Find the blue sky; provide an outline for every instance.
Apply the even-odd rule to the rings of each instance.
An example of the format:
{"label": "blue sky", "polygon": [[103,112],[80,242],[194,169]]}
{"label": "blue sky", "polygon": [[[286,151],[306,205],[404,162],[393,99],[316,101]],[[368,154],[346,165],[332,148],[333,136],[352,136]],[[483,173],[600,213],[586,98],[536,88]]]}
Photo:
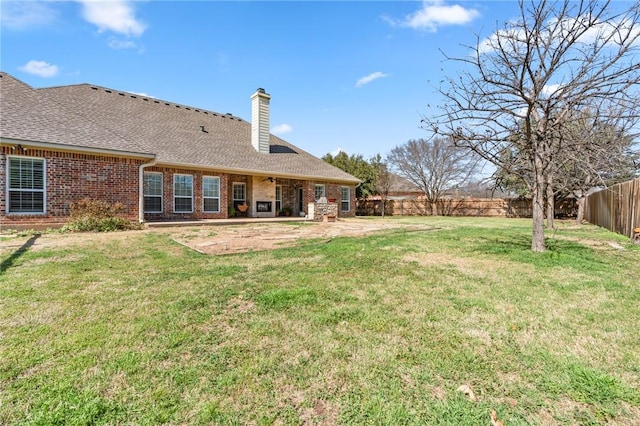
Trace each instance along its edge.
{"label": "blue sky", "polygon": [[339,150],[369,158],[376,154],[386,155],[394,146],[429,135],[419,127],[421,116],[430,114],[429,106],[439,103],[435,88],[444,73],[456,73],[455,64],[445,61],[441,51],[453,56],[463,56],[468,51],[462,46],[475,44],[476,36],[487,37],[503,22],[518,14],[515,1],[278,1],[108,1],[0,1],[2,22],[0,68],[34,87],[89,83],[237,116],[250,121],[250,96],[260,86],[271,95],[271,122],[272,132],[316,156]]}

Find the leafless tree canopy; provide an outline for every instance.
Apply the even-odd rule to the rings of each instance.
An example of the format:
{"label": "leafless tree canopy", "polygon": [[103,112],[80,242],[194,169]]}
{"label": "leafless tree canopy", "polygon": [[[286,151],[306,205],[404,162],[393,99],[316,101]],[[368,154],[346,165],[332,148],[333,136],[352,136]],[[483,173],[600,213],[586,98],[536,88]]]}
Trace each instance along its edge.
{"label": "leafless tree canopy", "polygon": [[438,215],[437,202],[441,199],[444,192],[457,186],[461,186],[468,182],[477,171],[478,159],[476,155],[467,149],[462,149],[455,146],[450,140],[442,138],[435,138],[431,140],[410,140],[406,144],[393,148],[386,160],[396,173],[411,182],[422,190],[426,199],[432,205],[432,215]]}
{"label": "leafless tree canopy", "polygon": [[614,128],[601,122],[595,117],[587,112],[575,118],[562,136],[570,146],[583,146],[577,156],[573,151],[560,152],[553,171],[553,189],[556,193],[573,196],[578,200],[579,206],[577,221],[582,223],[584,210],[584,203],[587,192],[594,187],[605,187],[633,179],[640,170],[640,153],[634,150],[631,138]]}
{"label": "leafless tree canopy", "polygon": [[392,175],[386,163],[386,162],[379,161],[376,166],[377,167],[376,186],[376,191],[380,197],[382,202],[382,210],[381,214],[383,218],[385,214],[387,200],[388,198],[392,183]]}
{"label": "leafless tree canopy", "polygon": [[[464,69],[459,75],[447,79],[440,91],[445,101],[439,116],[422,120],[435,132],[454,139],[458,146],[469,148],[498,167],[514,174],[527,169],[531,176],[528,181],[534,203],[534,217],[532,247],[534,251],[544,251],[544,198],[546,183],[553,180],[553,173],[558,171],[559,153],[569,151],[578,156],[591,150],[591,141],[565,137],[581,111],[588,111],[602,123],[634,137],[638,129],[640,68],[640,4],[611,2],[565,0],[559,3],[521,0],[519,20],[509,22],[487,39],[478,39],[472,55],[461,58],[447,58],[463,64]],[[504,155],[506,149],[518,152],[518,156]]]}

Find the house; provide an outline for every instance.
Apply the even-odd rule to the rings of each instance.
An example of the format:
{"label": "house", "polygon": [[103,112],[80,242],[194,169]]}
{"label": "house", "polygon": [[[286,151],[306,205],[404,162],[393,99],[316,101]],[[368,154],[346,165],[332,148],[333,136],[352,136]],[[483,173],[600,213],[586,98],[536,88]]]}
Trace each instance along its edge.
{"label": "house", "polygon": [[6,73],[0,71],[0,226],[14,228],[53,226],[68,221],[70,204],[85,197],[122,204],[128,217],[139,222],[228,218],[239,212],[238,206],[249,206],[243,214],[250,217],[275,217],[280,209],[291,209],[295,215],[305,216],[309,210],[326,211],[326,206],[317,207],[317,200],[333,199],[339,217],[355,216],[355,189],[358,179],[269,133],[270,95],[260,88],[251,97],[252,112],[251,123],[230,114],[224,114],[135,94],[87,84],[35,89]]}

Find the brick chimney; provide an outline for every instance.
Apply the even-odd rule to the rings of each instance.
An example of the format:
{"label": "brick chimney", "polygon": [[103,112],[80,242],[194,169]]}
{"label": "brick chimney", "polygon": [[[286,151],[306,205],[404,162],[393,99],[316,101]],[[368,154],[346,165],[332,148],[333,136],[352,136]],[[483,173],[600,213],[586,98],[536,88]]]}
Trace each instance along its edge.
{"label": "brick chimney", "polygon": [[252,124],[252,134],[251,138],[253,147],[260,153],[269,153],[270,126],[269,121],[270,121],[269,116],[270,110],[269,106],[270,100],[270,95],[266,93],[264,89],[258,88],[256,92],[251,96],[252,104],[252,115],[251,120]]}

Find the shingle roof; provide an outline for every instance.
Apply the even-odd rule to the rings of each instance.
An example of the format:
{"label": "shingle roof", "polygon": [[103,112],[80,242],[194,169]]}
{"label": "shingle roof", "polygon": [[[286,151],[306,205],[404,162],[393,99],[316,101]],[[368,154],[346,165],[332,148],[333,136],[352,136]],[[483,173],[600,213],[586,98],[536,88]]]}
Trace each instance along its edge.
{"label": "shingle roof", "polygon": [[[258,153],[251,144],[251,123],[237,117],[107,88],[85,84],[37,89],[31,88],[2,72],[2,137],[47,141],[73,145],[97,147],[116,150],[154,153],[159,164],[176,165],[243,173],[324,180],[357,184],[358,179],[275,136],[270,135],[270,154]],[[45,123],[19,119],[22,113],[34,117],[42,114],[46,119]],[[15,109],[21,112],[12,113],[10,119],[4,120],[5,109]],[[47,135],[40,127],[55,128],[55,135]]]}
{"label": "shingle roof", "polygon": [[5,73],[0,72],[0,138],[11,139],[68,146],[72,145],[81,148],[90,149],[111,150],[131,154],[136,153],[145,154],[150,157],[152,153],[133,141],[125,139],[109,129],[101,126],[79,115],[71,113],[29,86]]}
{"label": "shingle roof", "polygon": [[389,191],[398,193],[403,192],[413,192],[422,193],[423,191],[416,185],[405,178],[391,172],[389,181],[390,185]]}

